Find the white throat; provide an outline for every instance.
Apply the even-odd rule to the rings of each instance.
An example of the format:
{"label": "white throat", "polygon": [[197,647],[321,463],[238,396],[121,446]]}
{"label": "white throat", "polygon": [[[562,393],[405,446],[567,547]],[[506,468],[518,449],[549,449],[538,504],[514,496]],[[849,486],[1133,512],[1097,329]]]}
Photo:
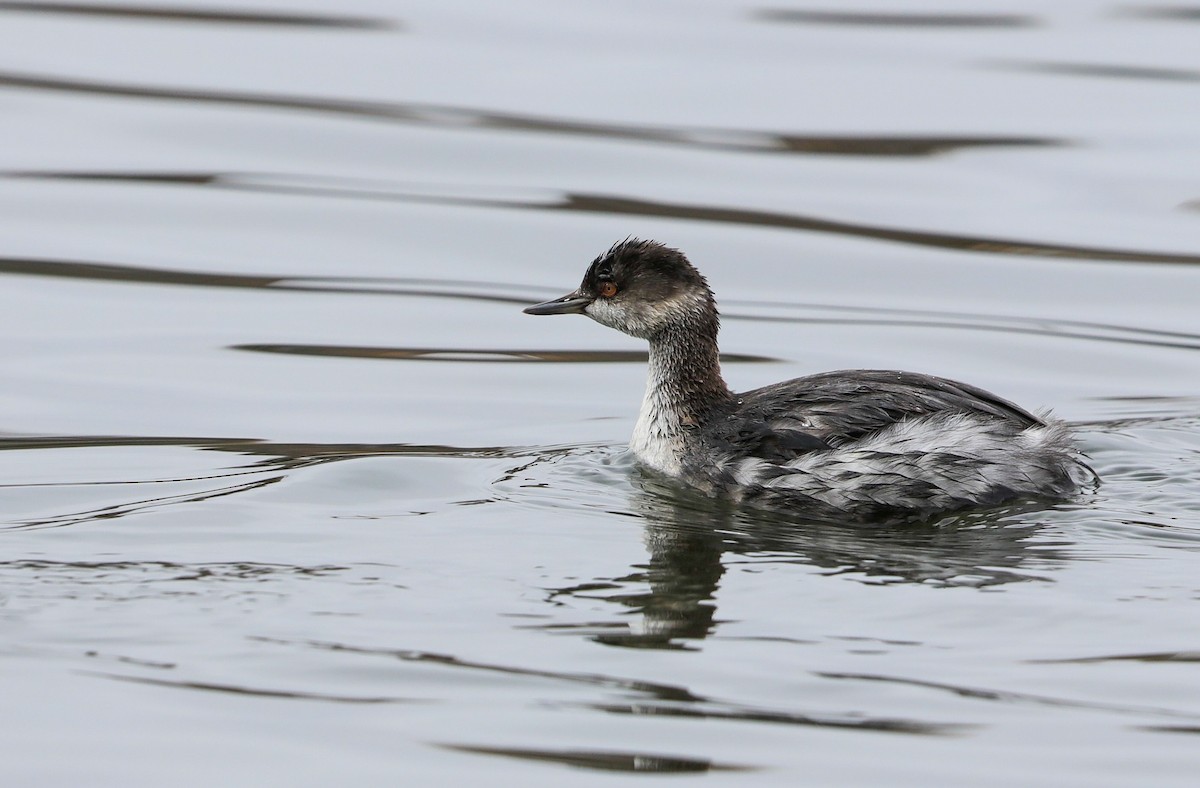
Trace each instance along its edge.
{"label": "white throat", "polygon": [[650,351],[647,384],[639,415],[630,443],[630,448],[642,463],[668,475],[680,475],[684,448],[684,434],[681,422],[682,417],[668,397],[664,379],[665,372],[661,351],[652,345]]}

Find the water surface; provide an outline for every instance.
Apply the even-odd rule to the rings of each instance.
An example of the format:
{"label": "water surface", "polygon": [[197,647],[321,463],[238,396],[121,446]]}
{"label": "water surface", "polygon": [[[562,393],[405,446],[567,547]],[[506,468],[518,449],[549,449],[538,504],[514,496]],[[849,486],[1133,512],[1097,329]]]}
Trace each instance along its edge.
{"label": "water surface", "polygon": [[[687,773],[739,785],[1191,785],[1200,762],[1200,325],[1196,9],[1150,3],[684,4],[290,2],[231,7],[175,3],[0,3],[0,332],[0,694],[0,751],[14,785],[437,783],[608,784],[626,774]],[[686,249],[720,296],[725,375],[737,390],[836,367],[905,368],[962,379],[1070,419],[1104,481],[1098,493],[1064,505],[973,513],[895,529],[727,509],[642,473],[624,453],[644,381],[644,346],[583,319],[530,319],[519,308],[574,288],[592,256],[630,234]]]}

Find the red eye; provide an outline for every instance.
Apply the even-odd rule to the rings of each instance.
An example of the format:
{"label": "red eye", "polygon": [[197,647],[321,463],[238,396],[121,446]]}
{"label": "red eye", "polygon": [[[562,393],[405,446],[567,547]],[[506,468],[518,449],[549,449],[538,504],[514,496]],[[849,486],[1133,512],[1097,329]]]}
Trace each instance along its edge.
{"label": "red eye", "polygon": [[616,284],[610,281],[604,281],[598,286],[598,291],[600,295],[606,298],[610,298],[616,295],[618,291],[618,288]]}

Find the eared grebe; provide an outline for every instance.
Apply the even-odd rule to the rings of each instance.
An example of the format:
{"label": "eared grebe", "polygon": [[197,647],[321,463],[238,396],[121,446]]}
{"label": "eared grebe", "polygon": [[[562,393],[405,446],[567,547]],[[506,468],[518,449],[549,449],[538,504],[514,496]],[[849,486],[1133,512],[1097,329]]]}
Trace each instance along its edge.
{"label": "eared grebe", "polygon": [[530,315],[585,314],[600,323],[649,341],[649,372],[647,388],[630,447],[643,464],[713,494],[772,506],[787,505],[864,517],[917,516],[1032,498],[1063,498],[1096,481],[1095,473],[1082,461],[1063,422],[1038,416],[979,388],[923,374],[891,371],[855,370],[821,373],[734,395],[720,374],[717,339],[719,319],[714,297],[705,280],[680,251],[652,241],[630,239],[617,244],[593,261],[577,291],[523,310]]}

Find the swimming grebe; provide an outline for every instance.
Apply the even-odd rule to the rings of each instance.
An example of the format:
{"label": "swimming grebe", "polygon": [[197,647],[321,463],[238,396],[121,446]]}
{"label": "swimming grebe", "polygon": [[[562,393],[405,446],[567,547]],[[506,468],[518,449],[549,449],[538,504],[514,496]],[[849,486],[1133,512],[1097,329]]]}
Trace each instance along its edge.
{"label": "swimming grebe", "polygon": [[525,308],[528,315],[584,314],[602,324],[649,341],[649,372],[646,392],[629,448],[643,464],[713,494],[775,506],[785,505],[863,517],[920,516],[1029,498],[1064,498],[1095,482],[1095,474],[1083,461],[1062,421],[1037,416],[980,388],[927,375],[898,371],[855,370],[821,373],[738,394],[730,392],[720,373],[717,338],[719,318],[713,294],[704,278],[680,251],[649,240],[627,239],[592,261],[579,288],[564,297]]}

